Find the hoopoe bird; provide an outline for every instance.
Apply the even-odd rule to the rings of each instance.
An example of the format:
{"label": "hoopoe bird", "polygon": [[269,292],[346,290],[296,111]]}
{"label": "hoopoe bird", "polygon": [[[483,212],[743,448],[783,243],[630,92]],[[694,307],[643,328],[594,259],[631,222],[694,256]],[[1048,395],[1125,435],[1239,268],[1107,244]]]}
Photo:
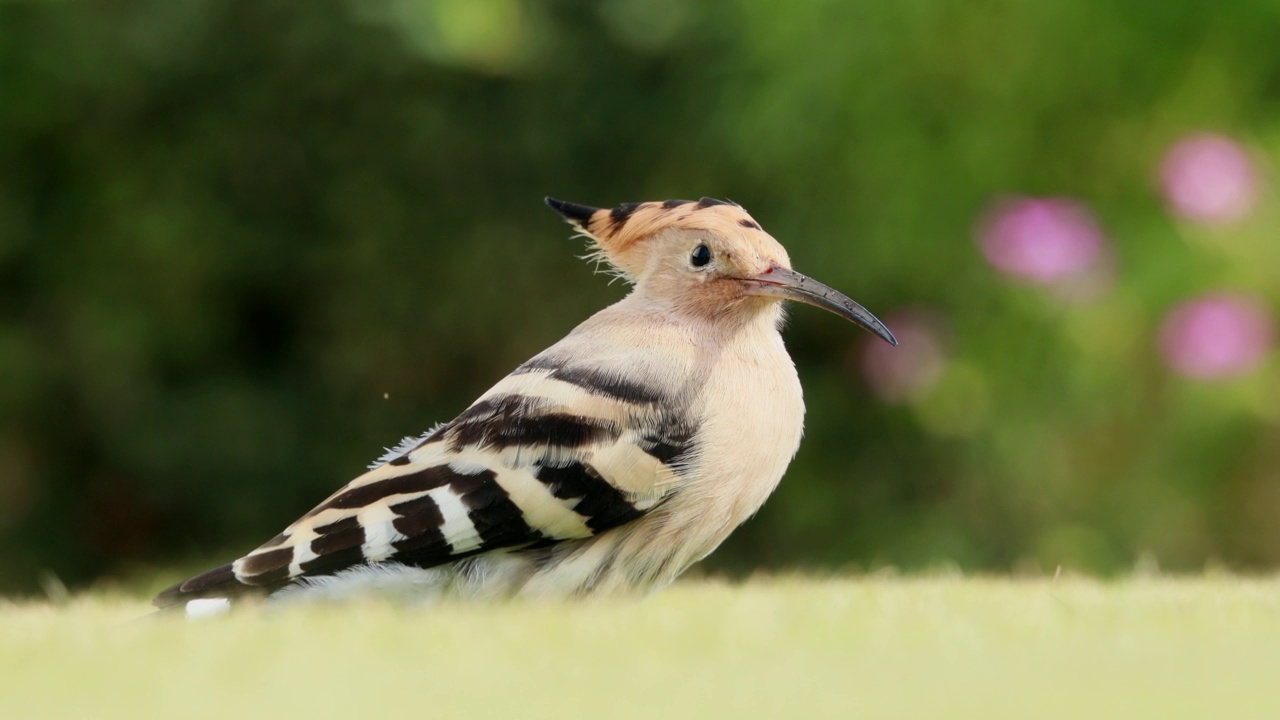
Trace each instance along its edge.
{"label": "hoopoe bird", "polygon": [[797,372],[780,336],[784,300],[823,307],[897,345],[893,334],[865,308],[837,291],[791,269],[787,251],[738,205],[712,199],[635,203],[602,209],[547,198],[546,202],[590,242],[592,257],[632,284],[631,292],[513,371],[450,422],[400,444],[273,539],[233,562],[193,577],[157,595],[156,606],[182,608],[191,616],[221,612],[246,593],[266,594],[269,602],[306,598],[340,599],[374,592],[410,598],[567,597],[648,592],[665,586],[720,544],[734,529],[757,511],[778,484],[800,443],[805,408]]}

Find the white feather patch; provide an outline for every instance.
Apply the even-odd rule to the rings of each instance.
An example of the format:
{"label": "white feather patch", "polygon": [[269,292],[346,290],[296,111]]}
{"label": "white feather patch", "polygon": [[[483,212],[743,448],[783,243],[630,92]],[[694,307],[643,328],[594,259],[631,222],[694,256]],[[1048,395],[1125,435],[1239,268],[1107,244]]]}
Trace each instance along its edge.
{"label": "white feather patch", "polygon": [[293,545],[293,551],[292,560],[289,566],[290,577],[297,577],[303,574],[302,564],[318,558],[318,554],[313,551],[310,541],[319,536],[310,528],[308,528],[307,537],[305,542],[299,542]]}
{"label": "white feather patch", "polygon": [[495,458],[494,454],[477,455],[473,453],[459,453],[451,457],[448,466],[451,471],[460,475],[477,475],[489,471]]}
{"label": "white feather patch", "polygon": [[379,503],[362,508],[357,515],[359,521],[364,531],[365,540],[362,546],[362,552],[366,560],[376,562],[387,560],[396,551],[391,543],[405,539],[404,535],[395,529],[393,523],[398,516],[391,510],[389,505]]}
{"label": "white feather patch", "polygon": [[225,614],[229,612],[231,607],[230,599],[225,598],[202,598],[188,601],[185,606],[185,614],[188,620],[198,620]]}
{"label": "white feather patch", "polygon": [[428,431],[418,436],[405,436],[399,443],[392,447],[384,448],[385,452],[369,465],[367,469],[375,469],[407,453],[432,436],[446,425],[445,423],[438,423]]}
{"label": "white feather patch", "polygon": [[455,554],[473,550],[482,544],[479,534],[469,516],[467,507],[463,504],[461,497],[448,486],[443,486],[431,490],[425,494],[431,497],[438,507],[443,519],[441,532]]}

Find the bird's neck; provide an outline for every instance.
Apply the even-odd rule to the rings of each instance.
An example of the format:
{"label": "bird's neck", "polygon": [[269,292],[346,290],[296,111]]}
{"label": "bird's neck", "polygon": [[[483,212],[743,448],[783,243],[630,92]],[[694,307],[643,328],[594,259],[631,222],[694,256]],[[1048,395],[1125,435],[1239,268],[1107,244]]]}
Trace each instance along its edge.
{"label": "bird's neck", "polygon": [[728,340],[745,332],[758,332],[779,329],[784,319],[782,303],[769,299],[751,296],[728,298],[692,293],[681,295],[659,295],[647,292],[642,285],[613,307],[621,312],[656,318],[686,326],[706,343],[715,339]]}

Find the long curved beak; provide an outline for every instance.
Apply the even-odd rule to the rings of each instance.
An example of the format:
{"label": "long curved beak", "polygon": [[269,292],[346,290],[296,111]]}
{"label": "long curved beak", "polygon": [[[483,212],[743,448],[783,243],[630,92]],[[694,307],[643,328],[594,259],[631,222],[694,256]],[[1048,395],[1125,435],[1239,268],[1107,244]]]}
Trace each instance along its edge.
{"label": "long curved beak", "polygon": [[776,298],[804,303],[825,309],[875,334],[890,344],[896,346],[898,342],[890,330],[877,318],[860,304],[834,289],[793,270],[774,265],[762,274],[740,279],[749,289],[749,294]]}

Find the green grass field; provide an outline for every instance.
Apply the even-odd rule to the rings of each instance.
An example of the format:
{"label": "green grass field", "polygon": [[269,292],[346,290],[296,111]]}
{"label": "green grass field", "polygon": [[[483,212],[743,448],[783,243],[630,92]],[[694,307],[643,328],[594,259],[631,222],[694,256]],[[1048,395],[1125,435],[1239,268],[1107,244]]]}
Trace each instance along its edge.
{"label": "green grass field", "polygon": [[245,612],[195,623],[149,615],[145,602],[133,597],[89,595],[58,605],[28,601],[0,606],[0,718],[645,718],[695,717],[756,718],[1212,718],[1280,718],[1280,579],[1134,579],[1107,583],[1084,579],[1026,580],[870,577],[840,579],[772,578],[740,584],[688,581],[639,603],[449,605],[413,608],[374,603]]}

